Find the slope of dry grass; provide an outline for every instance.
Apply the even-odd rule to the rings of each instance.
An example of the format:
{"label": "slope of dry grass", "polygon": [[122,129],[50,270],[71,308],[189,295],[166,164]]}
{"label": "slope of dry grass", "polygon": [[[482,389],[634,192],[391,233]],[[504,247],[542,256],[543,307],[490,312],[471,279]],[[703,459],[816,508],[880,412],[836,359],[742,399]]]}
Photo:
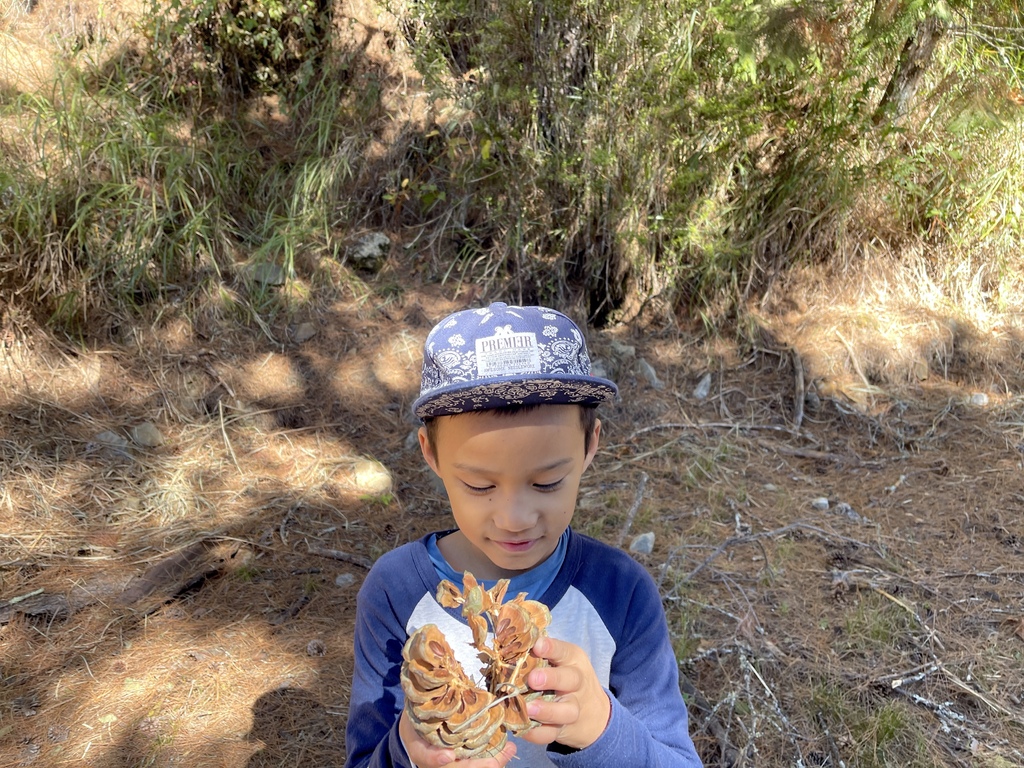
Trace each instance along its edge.
{"label": "slope of dry grass", "polygon": [[[633,323],[591,332],[592,352],[622,388],[622,402],[604,412],[606,445],[584,480],[575,527],[623,547],[638,533],[655,533],[654,552],[638,556],[660,584],[690,702],[694,737],[708,765],[1006,766],[1024,763],[1024,650],[1021,489],[1024,414],[1019,277],[1012,266],[923,251],[915,245],[897,253],[865,246],[829,267],[811,266],[782,275],[766,298],[734,327],[709,332],[652,301]],[[0,765],[193,766],[316,766],[343,761],[354,599],[367,565],[384,551],[449,523],[443,500],[410,439],[421,344],[433,322],[454,309],[496,297],[438,281],[436,244],[396,230],[387,264],[375,277],[328,258],[298,258],[293,283],[268,290],[263,314],[237,284],[185,300],[151,305],[132,317],[100,317],[77,344],[56,339],[4,305],[0,360]],[[39,42],[108,19],[98,8],[46,5],[0,26],[1,60],[11,62],[27,38]],[[381,162],[401,145],[402,123],[384,119],[424,109],[414,87],[393,74],[366,148],[367,160]],[[376,66],[386,66],[390,49],[371,8],[353,5],[347,30]],[[1,90],[30,90],[48,77],[18,64]],[[651,364],[664,388],[652,387],[638,359]],[[293,333],[308,322],[317,333],[300,344]],[[693,391],[708,374],[711,388],[700,398]],[[382,191],[368,171],[366,196]],[[143,439],[149,422],[163,440]]]}

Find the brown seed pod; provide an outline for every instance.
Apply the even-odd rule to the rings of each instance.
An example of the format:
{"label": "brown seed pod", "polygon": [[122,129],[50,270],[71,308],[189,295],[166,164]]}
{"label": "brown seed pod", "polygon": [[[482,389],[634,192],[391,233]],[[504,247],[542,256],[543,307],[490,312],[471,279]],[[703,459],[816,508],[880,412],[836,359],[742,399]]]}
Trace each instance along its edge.
{"label": "brown seed pod", "polygon": [[[503,604],[509,581],[501,579],[491,590],[485,590],[469,572],[465,572],[462,590],[446,579],[439,586],[435,599],[446,608],[460,607],[473,633],[473,643],[484,663],[485,689],[475,684],[461,667],[442,632],[433,624],[425,625],[414,632],[404,647],[401,680],[406,699],[405,706],[414,728],[430,743],[455,749],[456,758],[495,756],[504,748],[509,733],[520,733],[536,725],[527,715],[527,702],[543,694],[527,687],[526,678],[530,671],[547,664],[545,660],[532,656],[531,649],[550,624],[551,616],[547,607],[537,601],[525,600],[525,592]],[[487,644],[489,630],[492,637],[491,645]]]}

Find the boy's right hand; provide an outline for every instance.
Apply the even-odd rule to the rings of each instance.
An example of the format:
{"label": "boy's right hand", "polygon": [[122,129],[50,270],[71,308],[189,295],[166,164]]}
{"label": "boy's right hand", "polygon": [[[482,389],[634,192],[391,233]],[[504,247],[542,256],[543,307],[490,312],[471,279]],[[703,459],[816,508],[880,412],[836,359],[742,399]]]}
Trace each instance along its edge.
{"label": "boy's right hand", "polygon": [[411,761],[417,768],[442,768],[440,766],[455,765],[459,768],[504,768],[515,755],[516,747],[511,741],[507,742],[501,753],[494,757],[456,760],[454,751],[434,745],[424,739],[414,728],[404,708],[399,723],[399,734]]}

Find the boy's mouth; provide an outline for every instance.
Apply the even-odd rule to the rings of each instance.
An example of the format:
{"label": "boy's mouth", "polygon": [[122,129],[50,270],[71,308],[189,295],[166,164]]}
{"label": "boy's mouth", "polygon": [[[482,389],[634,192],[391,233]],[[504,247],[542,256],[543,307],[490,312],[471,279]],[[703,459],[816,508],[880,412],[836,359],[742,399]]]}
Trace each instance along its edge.
{"label": "boy's mouth", "polygon": [[506,551],[515,553],[527,551],[533,546],[536,541],[534,538],[529,540],[511,541],[505,541],[495,540],[495,544]]}

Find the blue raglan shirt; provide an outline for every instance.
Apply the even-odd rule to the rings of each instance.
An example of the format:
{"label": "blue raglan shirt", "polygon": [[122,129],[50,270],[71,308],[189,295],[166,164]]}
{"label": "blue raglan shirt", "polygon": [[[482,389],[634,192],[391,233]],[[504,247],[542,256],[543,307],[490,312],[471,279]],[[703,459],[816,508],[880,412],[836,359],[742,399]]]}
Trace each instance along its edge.
{"label": "blue raglan shirt", "polygon": [[[649,574],[628,554],[570,530],[561,567],[543,594],[529,596],[547,604],[553,617],[548,635],[579,645],[587,654],[612,703],[612,716],[605,731],[592,746],[564,754],[513,737],[517,746],[516,768],[611,768],[699,768],[701,764],[687,730],[687,713],[678,685],[678,669],[658,591]],[[481,663],[472,644],[472,635],[457,609],[443,609],[434,598],[440,580],[428,552],[428,536],[389,552],[375,563],[358,594],[355,639],[355,663],[346,738],[348,768],[411,768],[396,726],[404,703],[399,677],[402,647],[411,633],[424,624],[435,623],[446,636],[460,663],[471,677],[482,680]]]}

